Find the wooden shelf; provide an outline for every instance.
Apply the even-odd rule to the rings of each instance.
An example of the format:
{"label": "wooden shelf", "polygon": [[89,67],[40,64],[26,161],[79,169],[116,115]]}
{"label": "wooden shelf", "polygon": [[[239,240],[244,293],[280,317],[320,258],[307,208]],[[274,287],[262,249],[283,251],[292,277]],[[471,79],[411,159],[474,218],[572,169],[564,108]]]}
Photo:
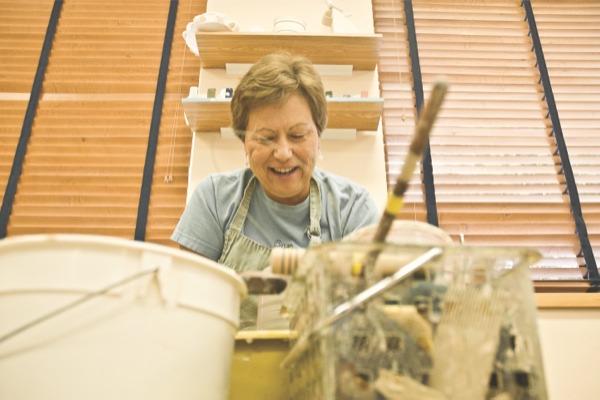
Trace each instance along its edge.
{"label": "wooden shelf", "polygon": [[582,292],[578,293],[568,292],[563,293],[536,293],[535,296],[538,309],[600,309],[600,293],[594,293]]}
{"label": "wooden shelf", "polygon": [[203,68],[225,68],[227,63],[254,64],[264,55],[277,51],[282,50],[306,56],[315,64],[334,65],[352,65],[354,70],[374,70],[378,61],[382,35],[378,34],[313,34],[309,33],[299,34],[290,34],[238,32],[197,32],[196,36],[201,62]]}
{"label": "wooden shelf", "polygon": [[358,131],[377,131],[383,107],[384,102],[382,98],[332,98],[328,100],[328,128],[343,129],[355,129]]}
{"label": "wooden shelf", "polygon": [[189,97],[182,99],[186,120],[191,130],[195,133],[209,133],[220,132],[221,127],[230,127],[232,122],[230,108],[230,100],[226,99],[210,99]]}
{"label": "wooden shelf", "polygon": [[[383,98],[329,98],[328,103],[328,123],[327,128],[340,129],[355,129],[359,131],[377,131],[383,107]],[[210,133],[220,132],[220,128],[231,127],[230,99],[210,99],[198,97],[189,97],[182,100],[186,119],[192,131],[196,133]]]}

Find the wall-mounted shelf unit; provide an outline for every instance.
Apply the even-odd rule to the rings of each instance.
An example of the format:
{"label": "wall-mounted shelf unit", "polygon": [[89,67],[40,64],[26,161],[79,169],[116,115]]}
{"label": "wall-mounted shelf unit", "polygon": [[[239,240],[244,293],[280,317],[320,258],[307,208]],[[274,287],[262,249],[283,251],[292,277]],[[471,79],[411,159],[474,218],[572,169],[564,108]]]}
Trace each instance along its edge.
{"label": "wall-mounted shelf unit", "polygon": [[[327,102],[328,108],[328,128],[339,129],[355,129],[359,131],[377,131],[383,107],[383,98],[329,98]],[[212,99],[197,97],[189,97],[182,100],[187,122],[194,133],[211,133],[220,132],[221,128],[231,127],[230,99]]]}
{"label": "wall-mounted shelf unit", "polygon": [[247,32],[197,32],[196,36],[201,62],[203,68],[226,68],[227,63],[255,63],[263,56],[276,51],[282,50],[306,56],[315,64],[332,65],[352,65],[355,70],[374,70],[379,59],[379,53],[382,35],[378,34],[316,34],[311,33],[295,34],[261,33]]}

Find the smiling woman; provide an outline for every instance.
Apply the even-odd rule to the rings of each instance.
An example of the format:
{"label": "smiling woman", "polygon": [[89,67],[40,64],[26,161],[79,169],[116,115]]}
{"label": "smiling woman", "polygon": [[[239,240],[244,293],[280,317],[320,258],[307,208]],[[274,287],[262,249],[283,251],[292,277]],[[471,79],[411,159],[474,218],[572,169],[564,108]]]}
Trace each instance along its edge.
{"label": "smiling woman", "polygon": [[283,204],[293,205],[301,203],[308,195],[312,173],[314,169],[319,148],[319,137],[307,103],[300,95],[293,94],[280,105],[268,105],[254,110],[250,115],[248,128],[250,133],[246,136],[245,147],[250,166],[261,183],[266,194],[272,199]]}
{"label": "smiling woman", "polygon": [[[346,178],[316,168],[320,152],[320,136],[327,124],[327,105],[321,79],[308,59],[287,53],[277,53],[266,56],[250,68],[235,90],[231,105],[234,131],[243,143],[247,159],[248,168],[211,175],[201,181],[195,189],[172,236],[182,247],[214,260],[237,271],[262,270],[268,266],[272,247],[305,248],[322,242],[337,241],[359,228],[377,223],[379,216],[378,209],[370,193],[364,188]],[[249,296],[241,305],[240,329],[255,329],[258,309],[257,297]]]}

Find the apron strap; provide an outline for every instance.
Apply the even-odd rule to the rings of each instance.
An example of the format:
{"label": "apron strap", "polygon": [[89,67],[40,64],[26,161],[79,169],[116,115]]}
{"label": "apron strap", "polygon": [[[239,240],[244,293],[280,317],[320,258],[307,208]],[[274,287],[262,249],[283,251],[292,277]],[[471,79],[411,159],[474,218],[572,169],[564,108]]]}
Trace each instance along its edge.
{"label": "apron strap", "polygon": [[248,212],[251,199],[256,179],[253,175],[248,184],[245,188],[243,198],[240,205],[237,210],[229,229],[233,230],[237,232],[241,232]]}
{"label": "apron strap", "polygon": [[311,178],[310,187],[310,203],[310,225],[307,227],[306,232],[310,242],[309,246],[317,245],[321,244],[321,233],[320,222],[322,210],[321,203],[320,191],[317,183],[314,178]]}

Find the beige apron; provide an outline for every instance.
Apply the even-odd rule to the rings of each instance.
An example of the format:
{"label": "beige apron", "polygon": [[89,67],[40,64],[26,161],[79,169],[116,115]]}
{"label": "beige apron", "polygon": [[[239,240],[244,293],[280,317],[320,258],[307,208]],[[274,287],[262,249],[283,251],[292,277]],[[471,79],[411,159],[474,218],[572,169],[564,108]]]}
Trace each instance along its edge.
{"label": "beige apron", "polygon": [[[237,211],[229,228],[225,234],[225,239],[223,251],[218,262],[238,272],[250,270],[263,270],[269,266],[271,249],[250,239],[241,232],[247,216],[256,178],[252,177],[244,191],[243,199]],[[321,243],[321,231],[320,227],[321,211],[321,203],[319,189],[315,180],[311,178],[309,198],[310,220],[310,225],[307,231],[310,241],[309,247]],[[249,330],[256,329],[256,323],[258,307],[258,296],[250,295],[241,303],[240,316],[240,330]]]}

